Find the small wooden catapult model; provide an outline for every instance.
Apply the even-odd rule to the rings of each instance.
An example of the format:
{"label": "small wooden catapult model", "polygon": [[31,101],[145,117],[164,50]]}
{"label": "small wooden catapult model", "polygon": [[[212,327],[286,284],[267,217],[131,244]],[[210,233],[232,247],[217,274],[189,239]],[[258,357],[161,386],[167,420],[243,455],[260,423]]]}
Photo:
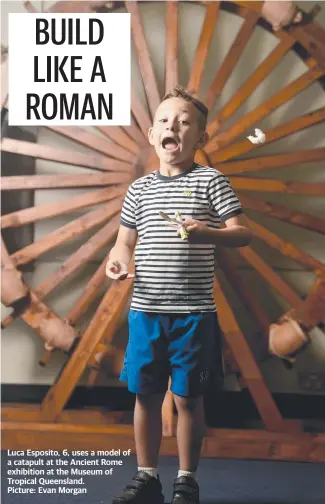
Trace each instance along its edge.
{"label": "small wooden catapult model", "polygon": [[[11,253],[2,239],[2,303],[14,311],[2,321],[4,339],[8,326],[19,316],[44,342],[45,348],[39,362],[45,366],[55,351],[68,352],[66,363],[40,405],[2,405],[3,449],[50,448],[55,444],[58,449],[134,448],[132,420],[124,413],[92,409],[72,410],[64,408],[85,370],[89,386],[99,384],[104,363],[109,361],[113,375],[118,376],[125,351],[113,345],[113,338],[132,291],[133,281],[111,283],[98,305],[98,292],[105,282],[106,256],[69,312],[59,316],[50,306],[48,299],[59,287],[68,282],[99,252],[115,240],[119,226],[119,215],[126,190],[132,181],[156,168],[156,157],[147,140],[147,133],[161,98],[140,11],[151,2],[68,2],[56,2],[50,12],[106,12],[123,9],[131,14],[133,40],[148,107],[143,104],[136,91],[132,88],[132,121],[129,127],[98,127],[100,134],[76,127],[47,127],[48,131],[74,142],[76,147],[71,150],[2,137],[1,151],[94,170],[92,174],[61,175],[3,176],[2,191],[36,190],[41,189],[98,188],[81,195],[3,215],[1,221],[2,230],[16,228],[97,205],[95,209],[20,250]],[[201,8],[205,15],[188,82],[180,82],[194,93],[199,93],[207,56],[223,11],[242,18],[242,23],[205,96],[201,97],[211,111],[220,96],[257,28],[268,37],[273,36],[277,43],[268,56],[262,60],[230,98],[209,120],[207,129],[210,138],[204,149],[197,152],[196,162],[216,168],[228,176],[244,207],[250,215],[249,222],[257,241],[294,261],[314,275],[314,283],[304,298],[250,246],[233,252],[260,275],[270,293],[280,297],[289,308],[276,320],[270,318],[248,283],[244,281],[231,253],[218,248],[216,257],[220,270],[234,290],[242,306],[252,317],[259,340],[265,342],[266,352],[292,366],[297,355],[311,340],[311,330],[324,331],[325,297],[325,264],[281,237],[250,216],[262,216],[320,235],[325,235],[325,220],[266,198],[269,193],[320,197],[325,195],[325,183],[294,180],[286,181],[281,179],[254,177],[254,172],[291,166],[300,163],[325,163],[325,147],[321,147],[264,155],[257,150],[292,135],[305,132],[325,121],[325,107],[309,111],[277,125],[263,128],[265,135],[264,143],[252,142],[246,137],[274,111],[291,100],[301,100],[300,94],[314,84],[316,93],[323,94],[325,73],[325,32],[314,19],[318,7],[305,14],[291,2],[208,1],[194,2],[164,2],[166,39],[165,62],[165,91],[179,83],[179,31],[180,3],[185,8]],[[214,293],[225,343],[224,356],[225,369],[237,374],[240,385],[249,389],[266,430],[208,429],[201,455],[292,460],[325,461],[325,435],[304,433],[302,421],[284,419],[269,389],[258,364],[260,357],[240,326],[222,283],[216,271]],[[304,62],[305,69],[302,74],[234,122],[227,122],[290,52]],[[56,270],[32,289],[21,271],[23,265],[97,227],[97,231]],[[163,454],[177,454],[172,394],[167,392],[163,408]],[[80,318],[95,309],[87,328],[81,329]],[[1,96],[2,109],[8,104],[5,79]],[[4,80],[9,61],[3,57],[2,74]],[[36,12],[31,2],[25,2],[26,10]],[[87,147],[87,153],[79,152],[77,144]]]}

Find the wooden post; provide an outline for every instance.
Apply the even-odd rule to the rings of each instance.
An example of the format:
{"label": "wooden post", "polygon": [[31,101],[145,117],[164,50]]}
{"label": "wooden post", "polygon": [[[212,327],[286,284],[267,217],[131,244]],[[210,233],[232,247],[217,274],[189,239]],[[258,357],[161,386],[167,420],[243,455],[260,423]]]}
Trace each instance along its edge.
{"label": "wooden post", "polygon": [[236,319],[216,277],[215,276],[214,291],[214,295],[219,315],[221,329],[242,373],[244,379],[265,425],[267,430],[272,431],[286,431],[289,427],[284,421],[277,407],[258,367],[243,334],[238,325]]}

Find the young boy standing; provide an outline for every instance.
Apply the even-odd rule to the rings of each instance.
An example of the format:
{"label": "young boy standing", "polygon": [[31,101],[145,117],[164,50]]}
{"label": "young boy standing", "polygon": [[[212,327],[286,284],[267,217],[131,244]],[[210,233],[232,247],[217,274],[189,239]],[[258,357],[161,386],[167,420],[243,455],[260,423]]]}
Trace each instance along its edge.
{"label": "young boy standing", "polygon": [[[163,99],[155,114],[153,126],[149,131],[149,143],[153,145],[160,160],[159,169],[135,181],[128,189],[121,213],[121,224],[116,243],[110,254],[106,269],[106,275],[115,280],[126,279],[128,266],[135,248],[135,273],[134,290],[129,317],[129,338],[121,380],[127,381],[129,390],[136,394],[134,425],[138,472],[118,497],[113,500],[113,504],[164,504],[164,499],[157,469],[162,433],[162,405],[171,375],[171,387],[178,414],[177,435],[180,469],[174,484],[172,504],[199,504],[199,490],[196,474],[205,427],[203,396],[211,369],[215,340],[218,335],[217,314],[213,296],[214,250],[216,246],[243,247],[251,241],[251,234],[238,199],[235,195],[227,178],[216,169],[199,165],[194,162],[195,151],[206,144],[209,135],[205,132],[208,111],[205,105],[181,87],[176,86]],[[184,217],[183,226],[189,235],[185,240],[172,227],[168,227],[160,215],[161,211],[173,219],[177,211]],[[220,229],[221,221],[225,223],[226,228]]]}

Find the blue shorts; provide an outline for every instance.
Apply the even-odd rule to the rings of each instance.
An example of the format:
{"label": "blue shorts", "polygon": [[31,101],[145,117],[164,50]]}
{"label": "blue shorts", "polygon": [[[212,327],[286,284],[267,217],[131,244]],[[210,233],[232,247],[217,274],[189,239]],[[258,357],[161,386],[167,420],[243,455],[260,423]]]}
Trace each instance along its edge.
{"label": "blue shorts", "polygon": [[165,393],[168,388],[168,380],[171,375],[171,391],[177,395],[185,397],[197,397],[205,392],[213,363],[216,349],[220,344],[218,320],[216,312],[181,314],[170,314],[152,313],[130,310],[128,318],[129,326],[129,338],[123,367],[119,380],[127,382],[129,391],[137,394],[156,393]]}

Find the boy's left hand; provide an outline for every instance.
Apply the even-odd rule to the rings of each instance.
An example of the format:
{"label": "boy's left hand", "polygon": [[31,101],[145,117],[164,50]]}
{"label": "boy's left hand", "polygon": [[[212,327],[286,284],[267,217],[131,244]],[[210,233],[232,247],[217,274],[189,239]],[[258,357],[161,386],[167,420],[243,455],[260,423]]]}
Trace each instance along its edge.
{"label": "boy's left hand", "polygon": [[205,224],[200,221],[190,218],[186,218],[182,223],[189,235],[187,240],[191,243],[208,243],[208,235],[209,233],[208,228]]}

